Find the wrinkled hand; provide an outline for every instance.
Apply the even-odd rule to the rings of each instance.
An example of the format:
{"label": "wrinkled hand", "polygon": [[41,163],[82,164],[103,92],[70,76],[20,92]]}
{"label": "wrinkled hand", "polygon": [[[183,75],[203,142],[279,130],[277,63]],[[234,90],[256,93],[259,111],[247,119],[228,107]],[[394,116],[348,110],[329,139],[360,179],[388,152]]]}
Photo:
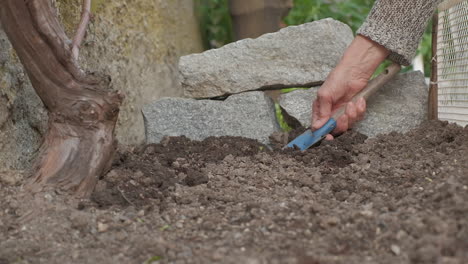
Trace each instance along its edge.
{"label": "wrinkled hand", "polygon": [[[354,95],[355,95],[365,88],[369,80],[357,70],[349,67],[344,68],[336,68],[328,77],[326,81],[318,91],[316,99],[313,104],[313,124],[312,128],[315,130],[323,126],[330,118],[334,112],[344,105],[345,105],[345,114],[340,117],[337,121],[337,126],[332,134],[335,135],[341,134],[351,128],[355,122],[363,119],[366,109],[366,101],[362,98],[355,103],[350,102]],[[332,135],[328,135],[326,139],[333,139]]]}
{"label": "wrinkled hand", "polygon": [[[367,86],[368,81],[377,68],[385,59],[390,52],[382,46],[362,36],[357,36],[346,51],[336,68],[331,72],[322,86],[318,91],[317,98],[313,103],[312,122],[312,129],[315,130],[323,126],[338,108],[345,105],[346,109],[345,114],[337,120],[337,128],[331,133],[336,136],[350,129],[355,123],[363,118],[366,110],[366,103],[364,99],[360,99],[356,103],[350,102],[354,95],[358,93]],[[333,139],[333,135],[327,135],[328,140]]]}

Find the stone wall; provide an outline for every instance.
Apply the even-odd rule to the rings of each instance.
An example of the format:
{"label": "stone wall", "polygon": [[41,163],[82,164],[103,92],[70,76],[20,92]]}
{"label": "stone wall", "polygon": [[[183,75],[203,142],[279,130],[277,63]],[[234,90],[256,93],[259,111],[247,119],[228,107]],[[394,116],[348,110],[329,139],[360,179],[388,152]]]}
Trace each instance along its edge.
{"label": "stone wall", "polygon": [[[167,96],[182,96],[182,91],[177,80],[177,64],[179,56],[202,51],[202,46],[198,26],[193,10],[194,6],[192,0],[141,0],[113,1],[93,0],[92,11],[94,15],[81,51],[80,62],[84,69],[91,71],[99,71],[111,76],[113,89],[119,90],[126,94],[126,99],[122,107],[117,129],[117,137],[121,144],[139,144],[145,140],[141,106],[156,99]],[[21,168],[28,167],[40,143],[40,139],[46,128],[46,114],[41,102],[34,92],[21,66],[4,33],[0,29],[0,167]],[[56,5],[66,30],[71,37],[79,19],[81,1],[69,0],[57,0]]]}

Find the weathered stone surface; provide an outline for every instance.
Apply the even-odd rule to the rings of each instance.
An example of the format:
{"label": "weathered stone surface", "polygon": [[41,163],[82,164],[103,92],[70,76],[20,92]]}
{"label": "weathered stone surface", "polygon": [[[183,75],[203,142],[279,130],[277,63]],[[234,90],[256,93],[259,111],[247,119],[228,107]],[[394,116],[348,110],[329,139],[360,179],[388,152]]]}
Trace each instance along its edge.
{"label": "weathered stone surface", "polygon": [[263,143],[268,143],[268,138],[272,133],[280,130],[276,120],[274,109],[274,105],[271,99],[262,92],[250,92],[228,97],[225,101],[207,100],[201,100],[178,98],[164,98],[143,107],[143,114],[145,121],[145,126],[147,139],[147,143],[157,143],[161,141],[164,136],[186,136],[194,140],[202,140],[211,136],[240,136],[255,139]]}
{"label": "weathered stone surface", "polygon": [[[145,140],[143,120],[141,113],[141,106],[163,97],[169,97],[182,96],[183,92],[178,79],[177,65],[180,56],[203,51],[197,20],[194,11],[194,0],[136,0],[127,1],[119,0],[115,1],[93,0],[92,12],[94,17],[81,50],[81,63],[86,70],[107,73],[112,79],[113,88],[123,92],[126,97],[122,105],[116,130],[117,138],[121,144],[139,144]],[[64,24],[69,36],[73,35],[81,13],[81,1],[69,0],[56,0]]]}
{"label": "weathered stone surface", "polygon": [[6,169],[11,168],[27,168],[31,163],[32,157],[39,147],[41,141],[41,137],[45,131],[47,122],[47,116],[43,106],[39,98],[34,91],[4,32],[0,29],[0,168]]}
{"label": "weathered stone surface", "polygon": [[332,19],[326,19],[319,21],[285,28],[275,33],[266,34],[256,39],[245,39],[214,50],[210,50],[200,54],[195,54],[182,57],[179,62],[180,78],[185,96],[195,98],[208,98],[265,88],[294,87],[309,87],[322,82],[340,59],[345,49],[353,39],[352,30],[346,25]]}
{"label": "weathered stone surface", "polygon": [[292,117],[296,119],[305,127],[309,127],[311,123],[311,112],[313,100],[315,100],[318,88],[319,87],[312,87],[314,88],[297,90],[285,94],[281,94],[279,101],[280,106]]}
{"label": "weathered stone surface", "polygon": [[[427,118],[427,93],[428,89],[423,74],[419,72],[411,72],[397,75],[393,80],[379,90],[378,94],[369,99],[368,106],[365,119],[357,124],[354,129],[362,133],[371,137],[384,133],[389,133],[393,131],[401,132],[405,132],[415,127]],[[303,90],[297,90],[290,93],[281,95],[280,102],[281,107],[290,115],[298,120],[302,125],[306,127],[310,126],[311,120],[311,109],[312,103],[316,96],[317,88]]]}

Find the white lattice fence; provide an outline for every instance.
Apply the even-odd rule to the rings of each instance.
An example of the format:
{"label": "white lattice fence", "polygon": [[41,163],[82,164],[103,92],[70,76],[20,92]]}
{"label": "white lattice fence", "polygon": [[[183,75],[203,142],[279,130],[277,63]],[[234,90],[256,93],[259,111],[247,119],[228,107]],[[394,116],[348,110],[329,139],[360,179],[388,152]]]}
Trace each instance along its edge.
{"label": "white lattice fence", "polygon": [[463,126],[468,125],[468,0],[449,0],[444,2],[439,6],[437,38],[437,74],[438,96],[438,115],[439,119],[457,123]]}

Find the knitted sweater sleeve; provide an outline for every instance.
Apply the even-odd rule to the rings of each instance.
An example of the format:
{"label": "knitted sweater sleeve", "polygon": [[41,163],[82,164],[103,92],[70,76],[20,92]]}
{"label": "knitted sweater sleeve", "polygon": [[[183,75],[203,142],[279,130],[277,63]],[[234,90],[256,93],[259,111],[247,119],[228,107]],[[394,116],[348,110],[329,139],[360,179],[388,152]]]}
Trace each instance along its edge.
{"label": "knitted sweater sleeve", "polygon": [[402,65],[409,65],[415,55],[421,38],[424,32],[428,22],[436,7],[443,0],[376,0],[375,4],[364,23],[358,31],[357,34],[365,36],[387,48],[390,52],[389,59]]}

